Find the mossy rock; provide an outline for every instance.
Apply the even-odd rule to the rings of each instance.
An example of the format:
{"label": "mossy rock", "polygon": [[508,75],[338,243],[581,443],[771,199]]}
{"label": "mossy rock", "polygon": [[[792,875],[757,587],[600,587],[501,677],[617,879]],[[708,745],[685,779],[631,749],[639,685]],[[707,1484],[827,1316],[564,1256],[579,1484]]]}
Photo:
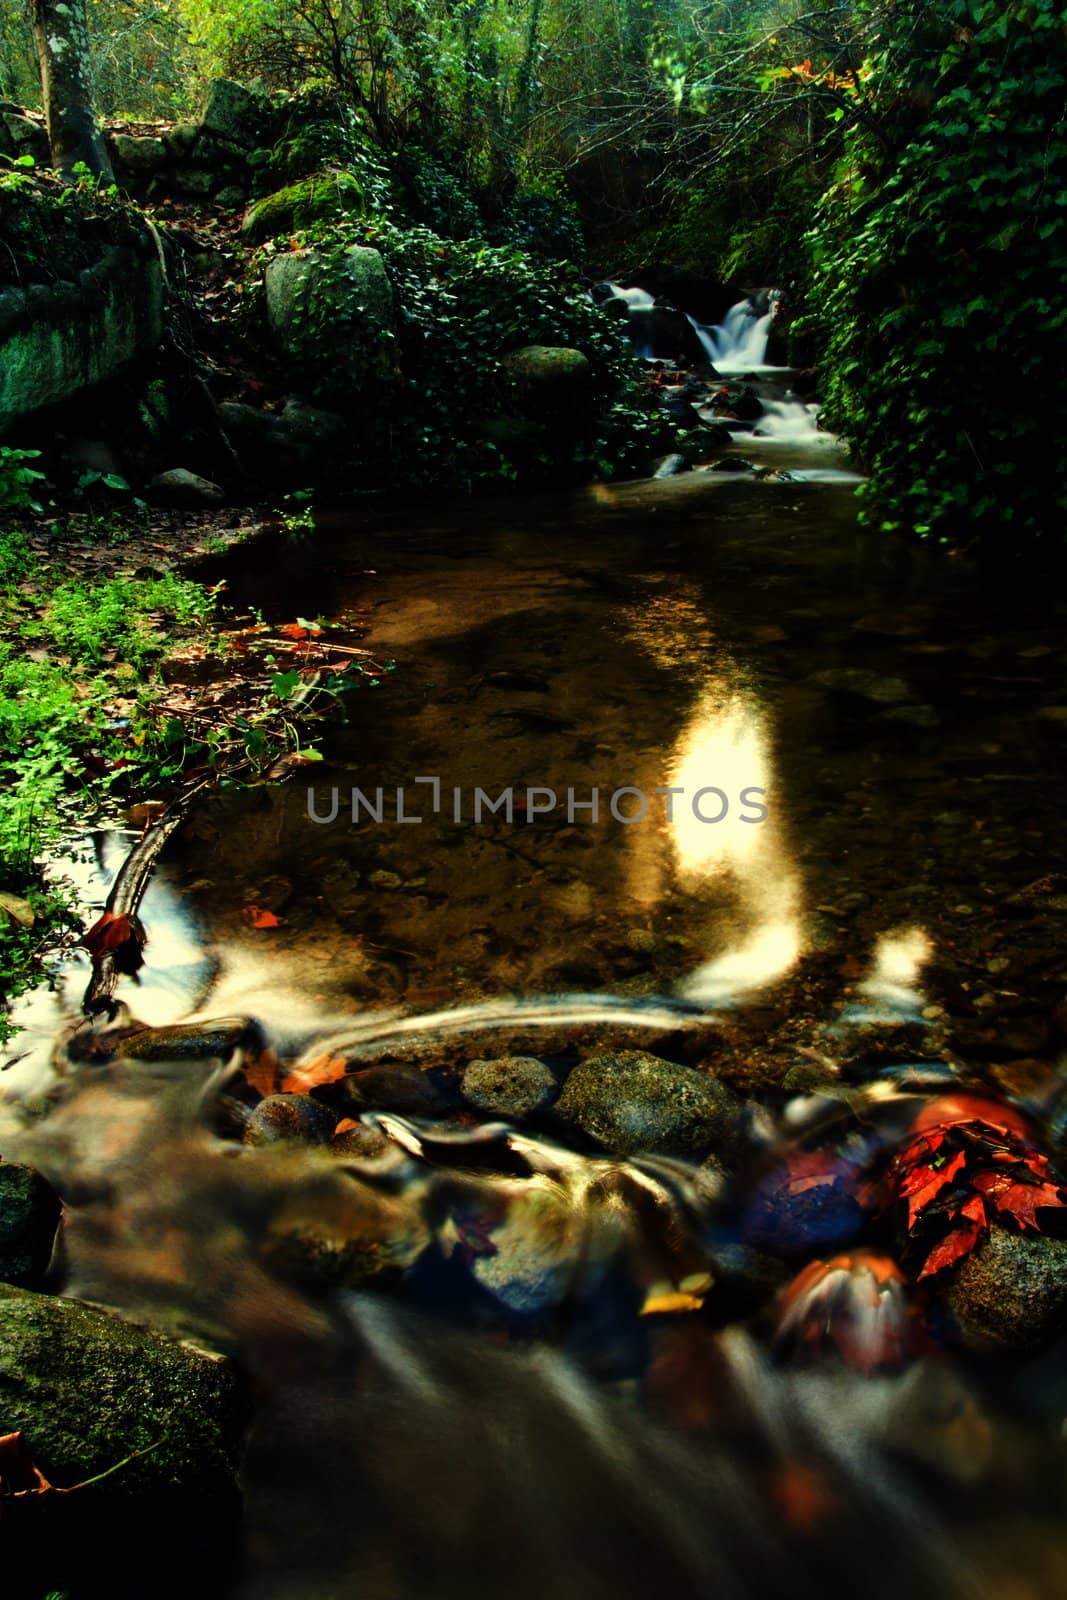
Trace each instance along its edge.
{"label": "mossy rock", "polygon": [[282,188],[249,206],[242,223],[242,234],[249,242],[258,243],[276,236],[362,212],[364,205],[362,186],[352,173],[343,170],[318,174]]}
{"label": "mossy rock", "polygon": [[394,362],[395,324],[392,289],[379,251],[354,245],[338,252],[303,250],[277,255],[266,268],[265,281],[267,319],[274,341],[307,395],[333,398],[344,404],[366,396],[367,386],[391,377]]}
{"label": "mossy rock", "polygon": [[21,1431],[36,1463],[54,1485],[70,1486],[108,1470],[136,1451],[149,1451],[94,1488],[100,1498],[169,1495],[205,1499],[233,1493],[245,1415],[235,1371],[227,1359],[198,1350],[79,1303],[0,1284],[0,1434]]}
{"label": "mossy rock", "polygon": [[523,414],[554,421],[569,420],[584,413],[591,402],[593,386],[593,367],[587,356],[578,350],[562,347],[531,345],[502,356],[502,364],[511,381],[515,398]]}

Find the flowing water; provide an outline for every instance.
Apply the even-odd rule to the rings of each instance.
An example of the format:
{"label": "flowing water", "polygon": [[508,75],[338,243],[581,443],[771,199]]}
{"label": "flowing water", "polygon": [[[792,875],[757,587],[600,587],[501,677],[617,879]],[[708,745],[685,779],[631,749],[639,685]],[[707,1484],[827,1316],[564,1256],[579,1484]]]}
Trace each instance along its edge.
{"label": "flowing water", "polygon": [[[118,995],[143,1024],[248,1014],[284,1060],[415,1065],[444,1082],[472,1058],[537,1053],[558,1070],[591,1048],[641,1047],[712,1071],[751,1104],[750,1150],[771,1150],[826,1100],[790,1101],[820,1071],[845,1085],[952,1080],[978,1059],[1007,1091],[1047,1105],[1063,1023],[1061,760],[1067,720],[1063,601],[1055,590],[984,584],[979,571],[856,529],[851,465],[801,403],[781,397],[730,451],[760,468],[503,499],[345,513],[303,542],[228,560],[230,597],[284,623],[301,614],[368,628],[365,643],[397,669],[357,695],[304,780],[209,798],[172,842],[145,901],[146,966]],[[432,1137],[418,1114],[368,1117],[385,1150],[369,1162],[232,1144],[233,1082],[224,1065],[82,1066],[53,1042],[74,1026],[87,971],[77,960],[25,1006],[6,1072],[5,1153],[23,1152],[75,1199],[67,1265],[70,1292],[206,1336],[237,1353],[257,1385],[241,1559],[202,1592],[262,1597],[724,1595],[969,1594],[1025,1600],[1062,1593],[1062,1384],[1055,1356],[978,1372],[936,1353],[895,1374],[783,1367],[769,1353],[759,1255],[738,1269],[737,1209],[718,1170],[665,1159],[609,1162],[547,1122],[519,1134],[454,1113]],[[323,1282],[285,1250],[315,1232],[390,1265]],[[98,835],[82,868],[86,897],[101,900],[129,839]],[[726,1296],[698,1312],[709,1273]]]}
{"label": "flowing water", "polygon": [[767,310],[760,314],[749,297],[737,302],[728,312],[722,324],[713,326],[701,323],[692,317],[688,318],[713,367],[723,373],[742,373],[766,368],[766,354],[771,328],[777,309],[777,293],[772,292]]}

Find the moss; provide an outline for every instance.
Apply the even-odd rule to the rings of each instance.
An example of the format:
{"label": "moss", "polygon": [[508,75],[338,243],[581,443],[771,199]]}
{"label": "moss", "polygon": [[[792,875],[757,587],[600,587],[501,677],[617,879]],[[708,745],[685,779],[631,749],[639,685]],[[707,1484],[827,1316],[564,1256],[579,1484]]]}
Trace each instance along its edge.
{"label": "moss", "polygon": [[231,1364],[76,1302],[0,1285],[0,1433],[22,1430],[34,1459],[52,1482],[68,1486],[105,1471],[134,1451],[153,1450],[98,1485],[94,1493],[107,1497],[193,1491],[198,1498],[232,1492],[245,1414]]}
{"label": "moss", "polygon": [[273,237],[338,219],[344,215],[361,213],[364,208],[363,188],[351,172],[340,171],[321,173],[288,186],[252,204],[246,213],[242,225],[242,232],[249,241],[257,243]]}

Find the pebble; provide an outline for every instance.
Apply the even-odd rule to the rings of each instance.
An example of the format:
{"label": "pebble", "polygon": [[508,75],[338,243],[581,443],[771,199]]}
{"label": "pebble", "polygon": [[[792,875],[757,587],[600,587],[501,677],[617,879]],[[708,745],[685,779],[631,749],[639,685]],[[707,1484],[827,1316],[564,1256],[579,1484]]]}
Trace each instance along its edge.
{"label": "pebble", "polygon": [[546,1064],[534,1057],[512,1056],[493,1060],[483,1059],[472,1061],[467,1067],[462,1080],[463,1094],[470,1104],[479,1110],[492,1115],[520,1118],[549,1106],[558,1092],[556,1078]]}
{"label": "pebble", "polygon": [[323,1144],[330,1140],[337,1121],[336,1116],[325,1106],[305,1095],[280,1094],[267,1097],[256,1106],[245,1128],[244,1143],[255,1146],[269,1145],[284,1141],[313,1145]]}

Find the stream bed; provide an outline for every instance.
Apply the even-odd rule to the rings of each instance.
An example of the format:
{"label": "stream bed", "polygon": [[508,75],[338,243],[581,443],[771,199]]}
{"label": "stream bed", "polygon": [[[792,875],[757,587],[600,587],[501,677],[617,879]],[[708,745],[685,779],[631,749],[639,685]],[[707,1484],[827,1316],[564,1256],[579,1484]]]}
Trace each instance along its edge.
{"label": "stream bed", "polygon": [[[70,1051],[88,965],[69,961],[51,991],[30,997],[2,1079],[15,1145],[70,1198],[69,1292],[188,1333],[205,1330],[253,1376],[258,1406],[243,1470],[247,1507],[239,1557],[202,1591],[259,1598],[532,1596],[950,1594],[1041,1600],[1066,1591],[1063,1316],[1067,1243],[1042,1210],[1040,1291],[1025,1289],[1018,1260],[963,1298],[922,1277],[910,1226],[868,1186],[915,1134],[916,1106],[942,1106],[929,1127],[966,1129],[968,1162],[990,1138],[1043,1184],[1064,1138],[1059,1062],[1067,1035],[1067,864],[1061,818],[1067,715],[1067,636],[1062,595],[857,528],[850,462],[798,405],[781,406],[766,437],[739,438],[723,461],[754,467],[514,498],[372,508],[327,519],[314,538],[227,557],[229,596],[278,623],[302,617],[367,628],[364,643],[396,669],[359,693],[295,780],[207,798],[171,842],[144,901],[145,968],[119,984],[124,1032],[204,1024],[207,1047]],[[288,1076],[304,1102],[332,1109],[330,1162],[316,1124],[248,1138],[257,1100]],[[98,835],[83,881],[100,903],[132,835]],[[627,1071],[653,1073],[628,1051],[673,1064],[675,1086],[626,1100]],[[1030,1302],[1035,1326],[985,1314],[981,1295]],[[603,1105],[592,1061],[618,1080],[632,1120]],[[833,1257],[838,1267],[793,1292],[793,1276]],[[669,1119],[692,1104],[703,1140]],[[247,1017],[215,1041],[207,1020]]]}

